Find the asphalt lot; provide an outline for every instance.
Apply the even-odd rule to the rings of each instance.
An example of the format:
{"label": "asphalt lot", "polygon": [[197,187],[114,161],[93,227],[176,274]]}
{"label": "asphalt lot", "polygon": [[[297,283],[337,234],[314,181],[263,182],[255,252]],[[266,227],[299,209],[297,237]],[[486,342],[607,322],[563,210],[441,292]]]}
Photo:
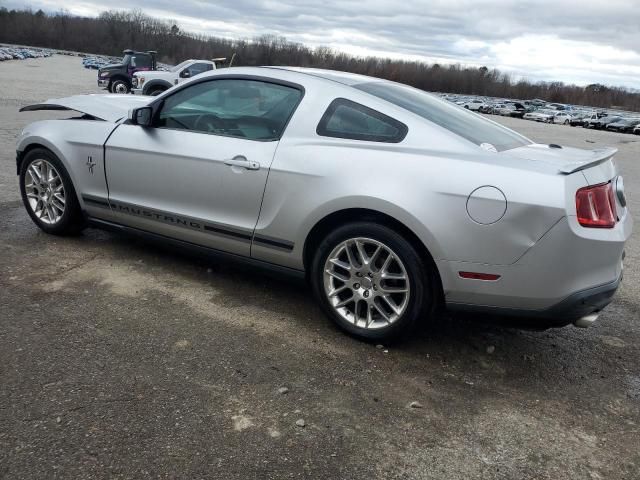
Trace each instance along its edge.
{"label": "asphalt lot", "polygon": [[[51,97],[96,92],[95,72],[82,69],[79,58],[57,57],[0,64],[0,374],[0,478],[158,478],[491,479],[639,479],[640,471],[640,223],[627,247],[625,280],[615,299],[592,329],[563,328],[539,332],[507,328],[459,318],[443,318],[421,330],[411,341],[383,349],[350,339],[329,325],[303,284],[234,263],[208,261],[119,235],[89,229],[78,238],[54,238],[41,233],[32,223],[20,203],[15,170],[15,137],[28,122],[57,115],[43,112],[17,114],[18,107]],[[640,213],[640,137],[508,119],[497,119],[535,140],[587,148],[608,145],[617,146],[631,210]],[[410,402],[419,402],[422,408],[409,408]]]}

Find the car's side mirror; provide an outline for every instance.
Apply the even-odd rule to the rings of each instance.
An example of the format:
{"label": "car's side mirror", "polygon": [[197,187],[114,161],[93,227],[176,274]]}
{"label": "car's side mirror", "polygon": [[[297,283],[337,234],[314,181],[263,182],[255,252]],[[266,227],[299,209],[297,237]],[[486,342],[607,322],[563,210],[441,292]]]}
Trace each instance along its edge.
{"label": "car's side mirror", "polygon": [[133,109],[129,113],[129,119],[132,124],[146,127],[151,126],[153,117],[153,109],[149,106]]}
{"label": "car's side mirror", "polygon": [[191,75],[189,70],[184,70],[180,73],[180,77],[183,78],[189,78]]}

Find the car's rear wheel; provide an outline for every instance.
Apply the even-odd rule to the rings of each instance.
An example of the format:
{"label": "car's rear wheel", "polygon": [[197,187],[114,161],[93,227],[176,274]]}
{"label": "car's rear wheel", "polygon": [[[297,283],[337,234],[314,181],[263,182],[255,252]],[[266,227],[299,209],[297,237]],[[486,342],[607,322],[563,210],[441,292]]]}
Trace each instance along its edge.
{"label": "car's rear wheel", "polygon": [[158,88],[151,90],[149,94],[151,96],[157,96],[167,90],[162,88],[161,88]]}
{"label": "car's rear wheel", "polygon": [[22,199],[28,213],[36,225],[47,233],[58,235],[69,235],[79,233],[85,224],[73,185],[63,164],[51,151],[38,148],[28,152],[21,163],[20,184]]}
{"label": "car's rear wheel", "polygon": [[392,339],[411,331],[412,327],[431,312],[435,297],[432,279],[429,268],[411,243],[393,230],[385,226],[373,223],[360,222],[339,227],[327,236],[317,248],[311,267],[311,281],[314,292],[326,314],[343,330],[361,339],[378,341]]}

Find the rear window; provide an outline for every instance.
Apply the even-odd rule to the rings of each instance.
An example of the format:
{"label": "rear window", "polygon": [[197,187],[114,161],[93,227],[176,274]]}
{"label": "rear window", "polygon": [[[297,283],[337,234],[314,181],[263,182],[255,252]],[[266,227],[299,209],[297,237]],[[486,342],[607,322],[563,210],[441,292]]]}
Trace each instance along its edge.
{"label": "rear window", "polygon": [[375,142],[397,143],[403,140],[407,133],[406,125],[384,114],[365,106],[343,98],[338,98],[331,103],[322,118],[316,130],[317,134],[323,136]]}
{"label": "rear window", "polygon": [[486,119],[480,115],[451,104],[421,90],[395,83],[387,82],[372,82],[354,85],[355,88],[392,103],[448,130],[457,135],[486,148],[488,143],[498,151],[502,151],[531,144],[531,141],[517,133]]}
{"label": "rear window", "polygon": [[151,57],[148,55],[135,55],[131,57],[131,64],[133,67],[142,68],[147,68],[151,67]]}

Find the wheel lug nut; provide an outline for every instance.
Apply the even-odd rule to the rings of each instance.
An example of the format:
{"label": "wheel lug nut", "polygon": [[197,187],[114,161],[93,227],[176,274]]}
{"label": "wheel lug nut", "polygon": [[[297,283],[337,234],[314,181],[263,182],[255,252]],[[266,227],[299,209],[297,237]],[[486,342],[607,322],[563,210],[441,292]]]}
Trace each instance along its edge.
{"label": "wheel lug nut", "polygon": [[363,295],[365,298],[369,297],[369,291],[367,290],[366,289]]}
{"label": "wheel lug nut", "polygon": [[362,273],[360,272],[356,272],[356,276],[358,277],[362,277]]}
{"label": "wheel lug nut", "polygon": [[353,285],[354,289],[358,289],[360,288],[360,284],[358,283],[356,283]]}
{"label": "wheel lug nut", "polygon": [[373,273],[369,272],[368,275],[369,277],[373,277]]}

